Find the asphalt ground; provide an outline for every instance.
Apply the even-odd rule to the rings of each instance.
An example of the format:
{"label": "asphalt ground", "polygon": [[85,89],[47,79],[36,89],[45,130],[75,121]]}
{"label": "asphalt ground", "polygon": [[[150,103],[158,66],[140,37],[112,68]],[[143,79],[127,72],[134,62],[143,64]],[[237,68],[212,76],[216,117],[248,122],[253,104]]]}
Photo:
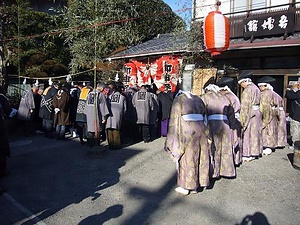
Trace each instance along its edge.
{"label": "asphalt ground", "polygon": [[292,166],[293,151],[288,148],[280,149],[270,155],[244,164],[237,168],[237,177],[233,179],[227,179],[223,178],[215,182],[210,189],[206,189],[196,194],[183,196],[175,192],[176,184],[176,177],[175,166],[163,148],[165,138],[161,138],[149,143],[143,143],[129,144],[121,150],[109,150],[105,144],[92,148],[80,144],[78,139],[68,137],[66,141],[58,141],[54,139],[46,139],[41,134],[31,137],[15,136],[11,138],[12,157],[8,159],[8,166],[10,173],[5,177],[0,178],[0,186],[8,191],[0,196],[0,225],[12,224],[69,225],[78,224],[97,225],[101,224],[122,225],[139,225],[143,224],[168,225],[178,224],[189,225],[199,224],[246,225],[250,224],[257,225],[275,224],[282,225],[300,225],[300,171]]}

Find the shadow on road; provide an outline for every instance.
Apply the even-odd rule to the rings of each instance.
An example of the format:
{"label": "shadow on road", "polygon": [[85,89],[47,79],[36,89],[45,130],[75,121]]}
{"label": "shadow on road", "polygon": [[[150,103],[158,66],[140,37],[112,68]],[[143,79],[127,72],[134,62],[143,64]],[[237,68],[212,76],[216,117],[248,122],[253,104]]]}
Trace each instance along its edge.
{"label": "shadow on road", "polygon": [[[72,204],[77,204],[86,199],[90,201],[94,201],[101,196],[101,190],[105,189],[119,182],[120,175],[118,170],[125,165],[126,161],[140,152],[139,150],[125,149],[127,150],[114,151],[106,150],[105,157],[97,158],[88,157],[88,147],[80,145],[79,142],[70,140],[66,141],[49,140],[42,137],[33,137],[33,142],[25,146],[16,146],[12,148],[13,155],[9,162],[10,175],[1,181],[2,185],[8,190],[8,194],[12,196],[15,200],[23,205],[41,220],[43,220]],[[102,221],[104,222],[110,218],[115,218],[122,214],[123,209],[123,205],[117,205],[108,208],[103,213],[89,217],[83,220],[81,224],[93,224],[93,221]],[[33,218],[22,224],[30,224],[34,223]]]}
{"label": "shadow on road", "polygon": [[260,212],[257,212],[252,215],[248,215],[244,217],[241,223],[237,224],[234,225],[270,225],[270,223],[269,223],[267,218],[264,214]]}
{"label": "shadow on road", "polygon": [[79,223],[79,225],[102,225],[103,223],[108,221],[113,218],[116,218],[122,215],[123,211],[123,206],[118,204],[119,205],[115,205],[108,208],[102,213],[95,215],[90,216],[86,218]]}

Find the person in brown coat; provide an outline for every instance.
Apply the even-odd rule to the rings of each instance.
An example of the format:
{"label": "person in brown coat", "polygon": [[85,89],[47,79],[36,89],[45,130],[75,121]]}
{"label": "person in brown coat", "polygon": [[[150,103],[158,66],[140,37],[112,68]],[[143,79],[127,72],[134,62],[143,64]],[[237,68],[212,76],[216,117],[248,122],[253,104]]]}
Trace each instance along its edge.
{"label": "person in brown coat", "polygon": [[65,136],[65,134],[66,126],[70,125],[69,114],[70,107],[69,106],[69,98],[70,100],[69,92],[65,86],[62,86],[59,82],[58,85],[58,91],[56,95],[54,96],[53,101],[54,113],[55,111],[54,117],[54,121],[56,137],[59,141],[60,139],[64,140]]}

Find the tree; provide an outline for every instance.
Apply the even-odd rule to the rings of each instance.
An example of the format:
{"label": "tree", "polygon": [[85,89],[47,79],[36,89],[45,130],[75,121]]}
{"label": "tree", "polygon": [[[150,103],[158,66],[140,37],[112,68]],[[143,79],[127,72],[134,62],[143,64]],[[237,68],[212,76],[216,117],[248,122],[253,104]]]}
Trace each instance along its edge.
{"label": "tree", "polygon": [[[1,7],[2,12],[5,12],[5,23],[3,31],[5,52],[10,52],[6,54],[7,61],[9,60],[11,72],[16,73],[18,69],[19,74],[32,77],[45,77],[63,75],[68,74],[69,52],[68,48],[64,43],[64,39],[54,31],[62,27],[63,20],[57,15],[50,15],[46,13],[32,10],[29,3],[20,0],[15,4]],[[44,70],[45,67],[49,67],[48,62],[50,60],[52,61],[51,66],[54,68],[50,70]],[[44,65],[45,62],[47,66]]]}
{"label": "tree", "polygon": [[172,12],[171,8],[161,0],[148,1],[138,0],[69,0],[67,10],[65,13],[66,23],[69,24],[69,32],[66,33],[66,40],[70,47],[71,55],[71,67],[73,71],[77,71],[83,68],[94,68],[98,61],[102,61],[111,53],[121,46],[130,46],[151,39],[159,33],[167,33],[173,31],[178,26],[185,27],[184,23],[182,19]]}

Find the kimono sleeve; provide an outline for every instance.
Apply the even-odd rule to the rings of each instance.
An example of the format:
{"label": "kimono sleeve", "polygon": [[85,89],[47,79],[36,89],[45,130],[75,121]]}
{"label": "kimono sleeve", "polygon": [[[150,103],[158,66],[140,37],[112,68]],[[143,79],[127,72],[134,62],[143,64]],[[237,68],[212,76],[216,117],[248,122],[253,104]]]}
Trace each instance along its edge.
{"label": "kimono sleeve", "polygon": [[243,93],[242,92],[241,105],[240,118],[241,124],[244,129],[244,131],[247,127],[249,123],[251,117],[252,107],[252,103],[251,92],[245,89]]}
{"label": "kimono sleeve", "polygon": [[164,149],[170,154],[172,159],[175,161],[179,160],[184,153],[184,148],[182,147],[181,134],[181,103],[178,98],[175,98],[175,99],[172,106],[169,124],[169,129],[165,143]]}

